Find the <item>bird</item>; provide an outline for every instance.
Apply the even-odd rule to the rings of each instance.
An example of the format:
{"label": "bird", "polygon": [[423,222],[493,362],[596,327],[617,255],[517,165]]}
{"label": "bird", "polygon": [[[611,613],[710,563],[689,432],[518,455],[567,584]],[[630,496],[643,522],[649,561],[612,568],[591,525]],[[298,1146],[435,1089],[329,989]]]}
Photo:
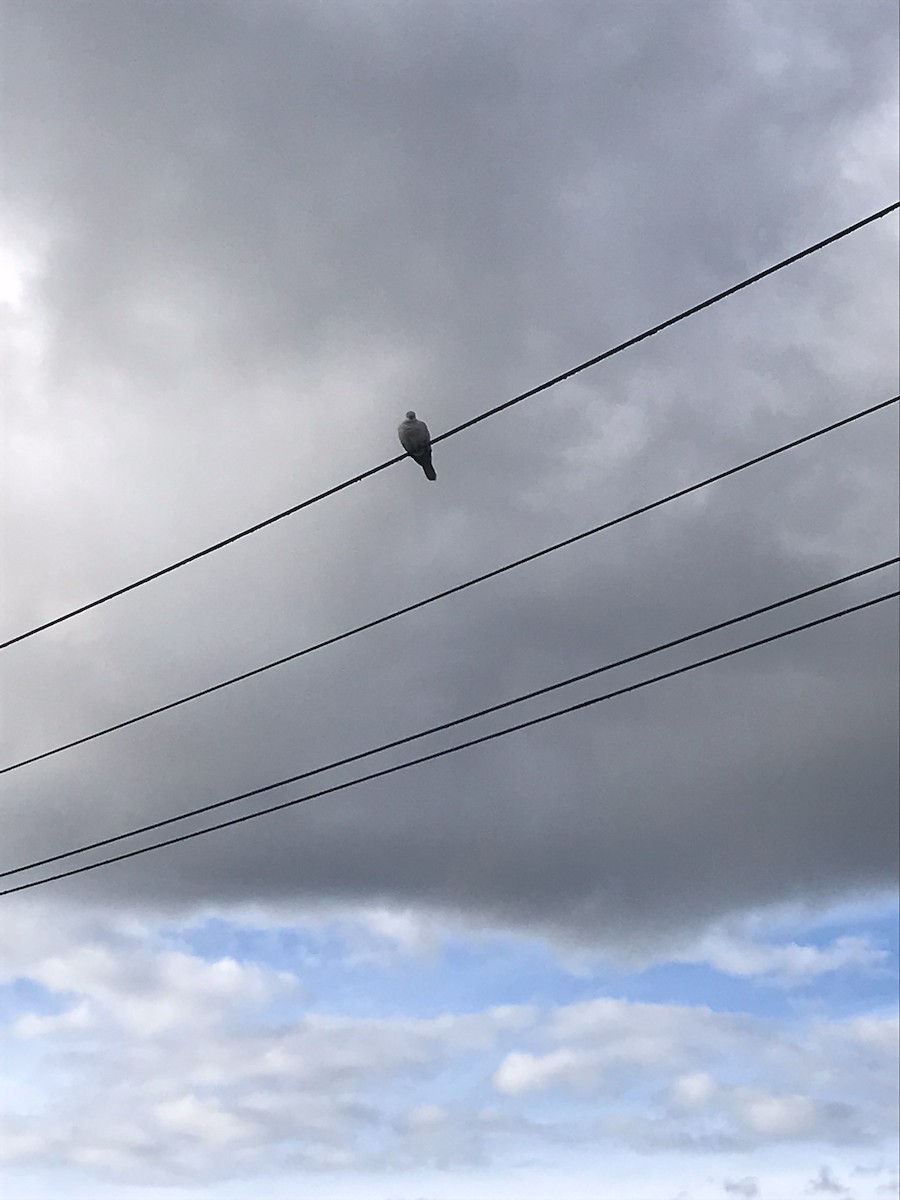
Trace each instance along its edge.
{"label": "bird", "polygon": [[408,455],[422,467],[426,477],[431,481],[435,481],[437,476],[432,464],[431,447],[431,438],[427,425],[422,421],[417,419],[415,411],[410,410],[406,414],[405,420],[401,422],[398,428],[398,435],[401,445]]}

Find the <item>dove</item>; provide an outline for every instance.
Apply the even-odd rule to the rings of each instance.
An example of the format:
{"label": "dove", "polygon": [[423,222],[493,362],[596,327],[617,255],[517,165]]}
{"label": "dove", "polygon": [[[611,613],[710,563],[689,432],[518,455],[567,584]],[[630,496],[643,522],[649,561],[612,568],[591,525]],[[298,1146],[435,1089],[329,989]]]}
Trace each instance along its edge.
{"label": "dove", "polygon": [[406,414],[406,419],[398,426],[398,437],[403,448],[422,468],[427,478],[432,481],[436,480],[437,476],[432,464],[430,435],[427,425],[422,421],[417,419],[414,411],[410,410]]}

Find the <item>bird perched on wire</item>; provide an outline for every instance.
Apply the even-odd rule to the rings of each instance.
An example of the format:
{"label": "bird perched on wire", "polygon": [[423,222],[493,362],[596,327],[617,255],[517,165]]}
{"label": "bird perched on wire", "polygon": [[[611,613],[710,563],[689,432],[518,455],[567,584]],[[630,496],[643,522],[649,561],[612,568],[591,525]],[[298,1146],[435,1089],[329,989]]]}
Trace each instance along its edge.
{"label": "bird perched on wire", "polygon": [[432,481],[436,480],[437,476],[432,464],[431,445],[430,433],[426,424],[422,421],[417,419],[414,411],[410,410],[406,414],[406,419],[398,426],[398,437],[405,452],[421,466],[427,478]]}

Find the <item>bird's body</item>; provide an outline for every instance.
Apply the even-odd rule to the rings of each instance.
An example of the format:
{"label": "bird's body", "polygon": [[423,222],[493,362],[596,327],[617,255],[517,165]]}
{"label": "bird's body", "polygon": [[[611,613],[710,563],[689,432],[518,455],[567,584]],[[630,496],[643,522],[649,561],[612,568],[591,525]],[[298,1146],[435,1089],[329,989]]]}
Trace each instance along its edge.
{"label": "bird's body", "polygon": [[422,421],[417,419],[414,411],[408,411],[404,420],[398,427],[398,437],[405,452],[421,466],[427,478],[432,481],[436,480],[437,476],[432,464],[431,453],[431,439],[427,425]]}

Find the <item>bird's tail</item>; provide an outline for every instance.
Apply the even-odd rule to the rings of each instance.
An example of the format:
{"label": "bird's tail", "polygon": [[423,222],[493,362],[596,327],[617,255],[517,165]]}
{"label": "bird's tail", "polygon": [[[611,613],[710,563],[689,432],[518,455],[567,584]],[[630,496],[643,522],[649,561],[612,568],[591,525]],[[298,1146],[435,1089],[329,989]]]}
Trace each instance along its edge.
{"label": "bird's tail", "polygon": [[422,468],[427,479],[431,481],[436,481],[437,476],[432,464],[431,454],[430,450],[417,456],[417,460]]}

